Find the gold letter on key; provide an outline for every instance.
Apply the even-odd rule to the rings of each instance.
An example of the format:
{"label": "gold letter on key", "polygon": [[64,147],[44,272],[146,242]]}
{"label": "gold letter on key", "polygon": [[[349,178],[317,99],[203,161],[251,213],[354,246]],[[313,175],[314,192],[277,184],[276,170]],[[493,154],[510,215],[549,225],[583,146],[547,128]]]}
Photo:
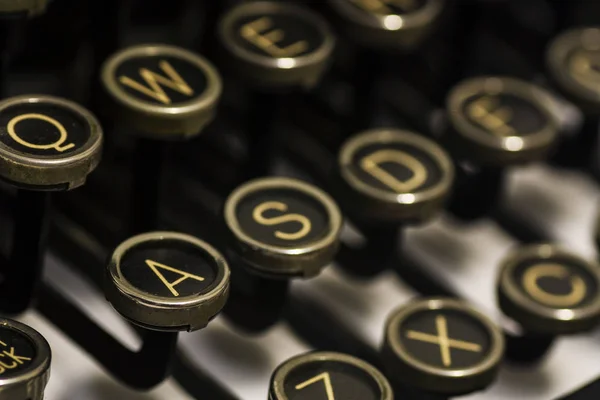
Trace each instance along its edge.
{"label": "gold letter on key", "polygon": [[485,96],[474,101],[468,106],[467,111],[470,118],[484,126],[489,131],[501,137],[515,136],[516,132],[508,123],[512,118],[512,112],[510,108],[506,107],[498,107],[498,100],[491,97]]}
{"label": "gold letter on key", "polygon": [[449,367],[452,365],[451,350],[453,348],[471,352],[481,352],[482,348],[479,344],[471,342],[455,339],[449,337],[446,316],[438,315],[435,320],[437,335],[411,330],[407,331],[407,338],[427,343],[439,345],[442,362],[445,367]]}
{"label": "gold letter on key", "polygon": [[[283,48],[279,47],[276,43],[282,41],[285,35],[284,31],[280,29],[272,29],[273,23],[271,19],[267,17],[263,17],[243,25],[240,29],[240,33],[242,37],[275,58],[283,58],[292,57],[307,50],[308,46],[307,42],[302,40]],[[266,30],[270,30],[263,34]]]}
{"label": "gold letter on key", "polygon": [[[571,307],[581,302],[585,296],[587,291],[585,283],[581,277],[571,274],[568,269],[561,265],[557,264],[539,264],[528,269],[523,276],[523,285],[528,294],[538,301],[549,306],[556,307]],[[562,295],[549,293],[539,286],[538,281],[543,278],[552,278],[562,280],[568,280],[571,290],[569,293]]]}
{"label": "gold letter on key", "polygon": [[300,390],[319,381],[319,380],[323,380],[327,397],[328,400],[335,400],[333,388],[331,381],[330,375],[327,371],[323,373],[318,375],[306,381],[295,386],[295,390]]}
{"label": "gold letter on key", "polygon": [[160,75],[145,68],[140,68],[139,73],[148,86],[143,85],[126,76],[119,76],[119,82],[150,97],[165,104],[171,104],[171,99],[165,92],[161,86],[161,84],[187,96],[191,96],[195,93],[187,83],[167,61],[161,60],[158,64],[159,68],[167,75],[167,77]]}
{"label": "gold letter on key", "polygon": [[[0,360],[0,375],[2,375],[7,369],[11,369],[15,368],[19,365],[24,364],[24,361],[31,361],[31,358],[16,355],[14,347],[11,347],[8,353],[5,349],[0,356],[1,358],[8,357],[14,361],[9,365]],[[5,347],[9,347],[5,342],[0,341],[0,345]]]}
{"label": "gold letter on key", "polygon": [[296,222],[301,224],[302,226],[296,233],[288,233],[277,230],[274,234],[277,237],[284,240],[296,240],[304,237],[311,231],[311,221],[305,216],[298,214],[287,214],[276,217],[268,218],[264,217],[263,213],[268,210],[272,209],[284,212],[287,210],[288,206],[284,203],[275,201],[265,202],[255,207],[253,211],[253,217],[256,222],[262,225],[271,226],[291,222]]}
{"label": "gold letter on key", "polygon": [[[45,115],[33,113],[25,114],[12,118],[7,125],[8,134],[17,142],[22,145],[29,148],[45,150],[54,149],[59,152],[63,152],[75,146],[76,145],[72,143],[65,145],[62,144],[68,139],[68,134],[65,128],[61,123],[54,119]],[[49,123],[55,127],[59,133],[59,137],[55,142],[43,145],[31,143],[26,141],[19,136],[16,131],[15,128],[18,123],[25,120],[30,120],[32,119],[42,120]]]}
{"label": "gold letter on key", "polygon": [[[409,154],[402,151],[394,150],[380,150],[369,155],[360,160],[360,167],[365,171],[397,193],[408,193],[414,190],[423,184],[427,178],[427,170],[419,160]],[[379,166],[384,163],[395,163],[407,168],[412,172],[412,176],[407,181],[401,181]]]}
{"label": "gold letter on key", "polygon": [[[179,284],[188,279],[193,279],[199,281],[204,281],[203,277],[193,274],[159,263],[149,259],[145,260],[146,264],[154,273],[176,298],[179,296],[179,292],[174,287]],[[169,282],[160,271],[161,270],[168,271],[180,275],[180,278],[172,282]]]}
{"label": "gold letter on key", "polygon": [[600,90],[600,53],[596,52],[578,52],[570,59],[569,68],[575,80],[585,86],[591,86],[595,90]]}

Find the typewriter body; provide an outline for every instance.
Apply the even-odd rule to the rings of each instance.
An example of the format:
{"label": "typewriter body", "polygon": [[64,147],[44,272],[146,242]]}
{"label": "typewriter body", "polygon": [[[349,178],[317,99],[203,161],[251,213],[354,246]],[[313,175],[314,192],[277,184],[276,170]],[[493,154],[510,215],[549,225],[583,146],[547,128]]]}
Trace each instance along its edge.
{"label": "typewriter body", "polygon": [[599,229],[600,3],[583,0],[258,0],[0,0],[0,400],[186,399],[217,400],[422,400],[470,399],[592,400],[600,398],[600,300]]}

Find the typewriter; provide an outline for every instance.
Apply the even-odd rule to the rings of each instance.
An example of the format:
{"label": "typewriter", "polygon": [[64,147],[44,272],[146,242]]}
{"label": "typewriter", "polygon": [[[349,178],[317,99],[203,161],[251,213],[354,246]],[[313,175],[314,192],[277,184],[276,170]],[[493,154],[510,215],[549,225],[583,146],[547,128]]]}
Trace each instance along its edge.
{"label": "typewriter", "polygon": [[471,399],[594,400],[600,398],[600,297],[599,232],[600,2],[581,0],[258,0],[0,0],[0,400],[264,400],[421,400]]}

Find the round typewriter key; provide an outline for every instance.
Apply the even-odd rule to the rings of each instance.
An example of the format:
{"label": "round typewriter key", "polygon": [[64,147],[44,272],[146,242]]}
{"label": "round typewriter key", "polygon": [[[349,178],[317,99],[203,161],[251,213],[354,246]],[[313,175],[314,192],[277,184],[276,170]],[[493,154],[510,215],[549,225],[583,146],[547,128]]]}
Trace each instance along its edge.
{"label": "round typewriter key", "polygon": [[48,342],[39,333],[28,326],[16,321],[8,319],[0,319],[0,400],[13,400],[17,399],[40,400],[44,399],[44,390],[50,376],[51,352]]}
{"label": "round typewriter key", "polygon": [[91,171],[95,169],[101,158],[102,131],[96,118],[88,111],[75,103],[56,97],[39,95],[14,97],[0,102],[0,124],[3,128],[0,132],[0,177],[18,187],[34,190],[68,190],[83,184]]}
{"label": "round typewriter key", "polygon": [[316,85],[329,62],[334,46],[334,38],[325,20],[307,9],[296,5],[265,1],[242,4],[228,11],[221,21],[218,33],[227,56],[235,67],[238,74],[243,76],[249,84],[280,87],[299,86],[310,87]]}
{"label": "round typewriter key", "polygon": [[347,33],[352,39],[367,47],[410,47],[419,43],[432,28],[443,10],[445,0],[389,1],[351,0],[329,0],[329,4],[335,9],[344,22]]}
{"label": "round typewriter key", "polygon": [[505,314],[519,323],[528,332],[551,335],[576,333],[594,328],[600,321],[600,267],[556,246],[546,244],[522,247],[512,253],[503,261],[498,280],[498,297],[500,307]]}
{"label": "round typewriter key", "polygon": [[535,161],[546,158],[553,149],[557,139],[559,127],[553,113],[553,101],[548,93],[533,84],[511,78],[499,77],[479,77],[460,82],[449,94],[447,100],[447,112],[450,125],[446,142],[459,159],[465,159],[484,166],[502,166]]}
{"label": "round typewriter key", "polygon": [[224,258],[213,247],[202,241],[191,236],[172,232],[153,232],[132,237],[121,244],[114,251],[107,269],[107,279],[106,296],[116,310],[133,323],[149,329],[161,331],[193,331],[204,328],[212,318],[218,314],[225,304],[229,289],[229,268]]}
{"label": "round typewriter key", "polygon": [[202,128],[212,120],[221,94],[221,79],[215,68],[204,58],[187,50],[170,45],[150,44],[130,47],[113,54],[102,66],[101,78],[108,96],[113,104],[113,108],[116,119],[124,121],[134,128],[136,135],[164,140],[176,140],[195,135],[201,132]]}
{"label": "round typewriter key", "polygon": [[485,316],[464,302],[451,299],[434,298],[416,301],[400,308],[391,314],[386,324],[385,337],[382,354],[388,375],[402,383],[419,389],[426,392],[433,392],[445,395],[462,395],[484,389],[494,380],[504,352],[504,338],[502,332]]}
{"label": "round typewriter key", "polygon": [[393,400],[394,396],[390,385],[382,373],[369,364],[357,358],[342,353],[326,352],[314,352],[300,355],[288,360],[277,368],[272,375],[268,400],[325,400],[354,398],[364,400]]}
{"label": "round typewriter key", "polygon": [[21,312],[28,306],[40,276],[48,222],[47,211],[50,196],[48,192],[69,190],[84,184],[89,173],[93,171],[100,161],[103,134],[96,118],[84,108],[67,100],[49,96],[36,95],[14,97],[0,102],[0,179],[17,188],[16,210],[13,217],[15,222],[9,259],[10,267],[3,271],[4,279],[0,286],[0,306],[4,312],[13,313]]}
{"label": "round typewriter key", "polygon": [[105,91],[108,96],[115,121],[124,121],[132,130],[132,134],[139,137],[132,161],[133,174],[131,208],[129,226],[129,235],[156,229],[159,204],[160,177],[167,147],[166,141],[184,140],[199,134],[205,126],[213,119],[216,107],[221,95],[221,80],[217,71],[206,59],[187,50],[169,45],[151,44],[130,47],[116,53],[107,60],[102,67],[101,78]]}
{"label": "round typewriter key", "polygon": [[443,149],[429,139],[411,132],[391,129],[378,129],[361,133],[352,137],[342,145],[338,157],[339,174],[343,193],[340,197],[347,201],[347,205],[359,219],[367,221],[378,221],[387,225],[403,222],[423,221],[442,208],[443,203],[451,189],[454,173],[452,162]]}
{"label": "round typewriter key", "polygon": [[549,46],[547,54],[547,62],[551,77],[559,87],[564,94],[587,112],[596,115],[600,115],[600,28],[590,27],[570,30],[556,37]]}
{"label": "round typewriter key", "polygon": [[585,116],[584,122],[578,134],[564,140],[554,161],[560,165],[568,167],[582,166],[589,169],[598,136],[598,127],[600,112],[600,27],[588,27],[570,30],[563,33],[554,39],[548,48],[547,55],[547,63],[550,77],[560,92],[582,109]]}
{"label": "round typewriter key", "polygon": [[234,190],[227,199],[224,206],[225,223],[233,242],[228,257],[232,262],[233,276],[231,297],[225,312],[231,320],[246,330],[261,331],[278,321],[286,301],[289,283],[292,278],[312,278],[331,262],[337,251],[342,223],[342,216],[335,202],[325,193],[312,185],[291,178],[261,178],[246,183]]}
{"label": "round typewriter key", "polygon": [[337,248],[342,222],[342,217],[336,204],[326,193],[311,185],[294,179],[284,178],[262,178],[247,183],[237,188],[226,200],[224,214],[227,227],[234,238],[236,250],[252,270],[259,274],[277,278],[299,276],[308,277],[316,275],[326,265],[331,262]]}

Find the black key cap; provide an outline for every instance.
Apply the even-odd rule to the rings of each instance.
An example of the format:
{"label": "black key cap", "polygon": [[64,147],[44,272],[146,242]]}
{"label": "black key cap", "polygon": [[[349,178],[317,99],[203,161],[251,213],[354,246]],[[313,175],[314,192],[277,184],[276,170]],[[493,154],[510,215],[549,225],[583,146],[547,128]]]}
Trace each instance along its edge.
{"label": "black key cap", "polygon": [[246,87],[250,88],[248,119],[245,130],[249,139],[248,158],[248,168],[244,174],[246,179],[268,174],[272,163],[273,151],[277,140],[275,124],[281,116],[289,96],[302,90],[306,91],[311,89],[319,82],[330,62],[335,43],[335,39],[325,20],[309,10],[297,5],[278,2],[252,2],[239,5],[227,12],[219,23],[218,34],[223,50],[223,67],[239,78]]}
{"label": "black key cap", "polygon": [[[227,198],[224,208],[224,217],[228,232],[233,241],[231,259],[235,269],[232,299],[229,305],[234,319],[247,328],[258,330],[263,329],[275,322],[286,302],[286,296],[289,280],[296,278],[310,278],[319,274],[322,269],[331,262],[337,251],[342,223],[342,216],[335,202],[326,193],[311,185],[291,178],[263,178],[248,182],[238,188]],[[253,309],[247,309],[251,304]]]}
{"label": "black key cap", "polygon": [[544,244],[518,248],[503,261],[498,277],[498,303],[503,312],[521,325],[524,331],[520,336],[511,337],[508,342],[507,356],[517,361],[536,361],[550,346],[556,335],[575,334],[590,330],[600,323],[600,270],[598,266],[556,246]]}
{"label": "black key cap", "polygon": [[325,20],[309,10],[297,5],[273,2],[255,2],[240,5],[227,12],[220,23],[218,32],[226,57],[231,61],[229,67],[235,68],[236,75],[242,77],[247,84],[257,87],[300,87],[309,88],[317,84],[329,63],[335,40]]}
{"label": "black key cap", "polygon": [[352,273],[366,277],[376,275],[388,266],[388,262],[395,253],[403,226],[425,222],[442,209],[452,187],[454,176],[454,168],[450,158],[443,149],[434,142],[424,137],[411,132],[393,129],[377,129],[358,134],[346,141],[342,146],[338,154],[334,183],[335,194],[343,209],[367,239],[367,246],[362,256],[342,248],[340,259],[342,266]]}
{"label": "black key cap", "polygon": [[154,330],[167,332],[180,331],[194,331],[204,328],[222,309],[228,297],[230,272],[225,259],[211,246],[204,242],[191,236],[172,232],[152,232],[130,238],[115,249],[107,269],[106,294],[107,299],[120,314],[136,325]]}
{"label": "black key cap", "polygon": [[42,400],[44,396],[44,391],[50,377],[51,353],[50,346],[43,336],[33,329],[26,325],[10,319],[0,319],[0,400]]}
{"label": "black key cap", "polygon": [[329,400],[354,398],[364,400],[393,400],[394,396],[391,386],[382,373],[369,364],[357,358],[342,353],[326,352],[314,352],[300,355],[290,359],[278,367],[274,372],[271,379],[269,394],[269,400]]}
{"label": "black key cap", "polygon": [[549,94],[541,88],[528,82],[506,77],[482,77],[464,80],[452,89],[447,98],[446,110],[450,126],[447,135],[447,144],[457,158],[485,166],[505,166],[532,162],[545,159],[553,149],[557,139],[558,129],[557,122],[553,112],[554,104]]}
{"label": "black key cap", "polygon": [[506,77],[479,77],[462,81],[448,94],[446,108],[448,125],[442,141],[449,149],[458,164],[457,177],[457,186],[449,209],[456,215],[467,220],[478,218],[495,209],[496,204],[503,191],[504,177],[504,168],[545,159],[551,154],[557,143],[559,127],[553,112],[555,103],[546,91],[530,83]]}
{"label": "black key cap", "polygon": [[384,344],[382,349],[387,375],[392,381],[416,388],[426,393],[436,393],[443,396],[463,395],[486,388],[494,381],[503,356],[504,348],[504,338],[501,331],[484,315],[463,301],[440,298],[433,298],[412,302],[393,312],[386,323]]}
{"label": "black key cap", "polygon": [[411,48],[419,44],[432,29],[439,18],[444,7],[445,0],[328,0],[329,5],[335,9],[344,22],[343,27],[345,33],[355,41],[366,47],[400,48],[404,49]]}
{"label": "black key cap", "polygon": [[138,139],[133,161],[134,174],[133,181],[133,191],[129,232],[135,234],[157,228],[157,211],[159,204],[160,173],[165,153],[166,142],[186,140],[199,134],[202,130],[214,117],[216,107],[221,95],[221,80],[217,71],[206,59],[185,49],[167,45],[138,45],[118,52],[109,58],[103,66],[101,78],[109,100],[113,119],[124,123]]}
{"label": "black key cap", "polygon": [[443,149],[434,142],[424,137],[411,132],[393,129],[378,129],[361,133],[352,137],[344,143],[339,152],[337,163],[340,186],[343,194],[339,196],[350,215],[355,216],[361,221],[373,224],[386,225],[425,221],[441,210],[453,183],[454,169],[451,160]]}
{"label": "black key cap", "polygon": [[557,163],[564,166],[589,168],[591,162],[595,152],[598,135],[598,117],[600,113],[600,88],[598,84],[600,77],[600,52],[598,46],[600,42],[600,28],[579,28],[562,33],[552,41],[547,51],[547,63],[550,77],[559,91],[582,110],[585,116],[585,120],[579,133],[565,139],[556,158]]}
{"label": "black key cap", "polygon": [[13,240],[9,258],[9,265],[14,267],[4,269],[4,280],[2,284],[0,307],[6,312],[16,313],[24,310],[28,305],[38,281],[42,264],[48,218],[47,209],[51,191],[64,191],[73,189],[84,184],[89,173],[93,171],[100,161],[103,134],[97,120],[89,111],[70,101],[50,96],[19,96],[0,102],[0,124],[3,128],[3,133],[0,137],[0,177],[9,184],[18,188]]}

